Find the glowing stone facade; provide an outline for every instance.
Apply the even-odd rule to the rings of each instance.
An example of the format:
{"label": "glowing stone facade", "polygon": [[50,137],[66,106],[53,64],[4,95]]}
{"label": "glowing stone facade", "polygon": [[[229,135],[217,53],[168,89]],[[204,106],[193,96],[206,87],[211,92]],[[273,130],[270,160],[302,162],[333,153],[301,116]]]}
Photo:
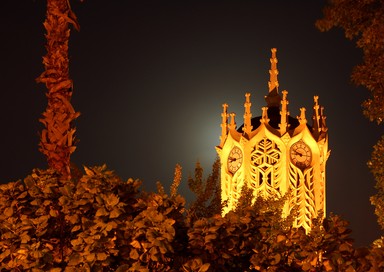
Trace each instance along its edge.
{"label": "glowing stone facade", "polygon": [[299,116],[295,118],[290,116],[288,109],[288,92],[284,90],[280,95],[279,91],[276,49],[272,48],[272,52],[269,88],[269,93],[265,98],[267,105],[262,108],[261,116],[252,118],[250,94],[245,93],[244,116],[243,125],[237,129],[234,113],[228,114],[228,104],[223,104],[220,145],[216,147],[221,163],[221,193],[222,201],[226,201],[227,205],[223,211],[223,215],[235,208],[243,186],[247,184],[254,192],[254,196],[260,195],[278,197],[283,196],[288,193],[288,199],[283,209],[283,216],[288,215],[294,207],[298,207],[298,216],[294,224],[298,227],[303,226],[308,232],[311,227],[311,219],[317,217],[319,211],[326,212],[326,163],[330,153],[328,149],[328,136],[323,107],[319,107],[318,96],[314,97],[312,124],[307,124],[306,109],[301,107]]}

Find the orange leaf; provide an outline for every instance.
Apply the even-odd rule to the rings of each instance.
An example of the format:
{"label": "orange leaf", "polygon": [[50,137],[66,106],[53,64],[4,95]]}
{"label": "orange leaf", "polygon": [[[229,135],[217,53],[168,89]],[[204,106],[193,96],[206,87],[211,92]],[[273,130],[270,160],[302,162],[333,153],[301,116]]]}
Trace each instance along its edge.
{"label": "orange leaf", "polygon": [[72,80],[68,79],[63,81],[62,81],[56,84],[51,88],[50,88],[49,92],[52,93],[56,92],[63,89],[67,89],[71,87],[72,85]]}

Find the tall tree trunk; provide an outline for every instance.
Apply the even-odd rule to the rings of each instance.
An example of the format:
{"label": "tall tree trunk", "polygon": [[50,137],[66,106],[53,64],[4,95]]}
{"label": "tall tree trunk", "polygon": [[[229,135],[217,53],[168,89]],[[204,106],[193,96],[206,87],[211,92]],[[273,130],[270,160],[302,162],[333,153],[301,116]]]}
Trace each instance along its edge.
{"label": "tall tree trunk", "polygon": [[42,153],[47,157],[48,165],[62,174],[63,178],[71,178],[70,167],[70,155],[74,152],[76,148],[74,144],[74,134],[76,130],[71,123],[79,116],[79,112],[76,113],[70,102],[72,94],[72,81],[69,77],[68,43],[70,35],[70,27],[71,23],[78,31],[79,28],[75,14],[71,10],[69,0],[47,0],[47,7],[46,18],[44,24],[47,42],[46,47],[47,53],[43,58],[43,63],[45,67],[45,71],[37,78],[37,81],[45,84],[47,88],[48,105],[40,121],[46,126],[42,131],[39,146]]}

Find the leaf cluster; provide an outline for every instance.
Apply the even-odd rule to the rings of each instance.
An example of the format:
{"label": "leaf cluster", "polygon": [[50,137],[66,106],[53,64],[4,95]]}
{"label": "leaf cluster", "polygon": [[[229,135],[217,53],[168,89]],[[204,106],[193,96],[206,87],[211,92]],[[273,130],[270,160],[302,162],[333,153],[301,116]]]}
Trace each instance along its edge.
{"label": "leaf cluster", "polygon": [[337,216],[332,215],[317,225],[308,236],[303,229],[288,228],[284,229],[274,228],[268,220],[268,214],[259,213],[254,209],[250,208],[241,215],[232,211],[223,218],[219,216],[207,219],[200,219],[195,222],[192,229],[188,232],[190,249],[192,254],[188,263],[184,265],[185,271],[228,271],[380,271],[375,269],[380,266],[380,270],[383,266],[383,250],[378,248],[370,251],[366,248],[360,249],[353,248],[347,223]]}
{"label": "leaf cluster", "polygon": [[376,181],[375,187],[377,190],[376,194],[370,198],[371,202],[375,207],[375,213],[377,216],[379,224],[384,231],[384,136],[382,136],[380,140],[377,142],[373,148],[373,152],[372,152],[370,161],[368,162],[368,166]]}
{"label": "leaf cluster", "polygon": [[120,261],[119,253],[121,245],[118,239],[122,234],[119,228],[136,216],[137,211],[134,207],[137,203],[136,197],[140,183],[131,179],[125,182],[121,181],[112,171],[107,171],[105,166],[90,168],[85,168],[86,173],[77,183],[67,180],[63,180],[60,174],[53,170],[36,170],[22,182],[18,181],[0,186],[0,231],[1,235],[0,248],[0,261],[4,269],[14,270],[59,271],[64,268],[68,271],[90,271],[91,267],[95,271],[102,271],[106,267],[116,267]]}

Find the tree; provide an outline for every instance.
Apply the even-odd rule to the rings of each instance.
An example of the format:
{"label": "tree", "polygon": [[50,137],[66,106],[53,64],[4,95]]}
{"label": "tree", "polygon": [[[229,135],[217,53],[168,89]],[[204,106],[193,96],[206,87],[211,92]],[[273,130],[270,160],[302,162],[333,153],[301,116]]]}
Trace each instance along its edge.
{"label": "tree", "polygon": [[322,31],[327,31],[335,27],[339,27],[343,29],[347,38],[356,42],[356,46],[362,49],[363,53],[363,63],[355,67],[352,73],[351,78],[356,85],[366,87],[370,93],[370,98],[363,102],[363,113],[371,121],[375,121],[379,124],[383,123],[384,119],[384,42],[384,2],[380,0],[361,0],[357,1],[351,0],[330,0],[323,11],[325,17],[315,22],[318,29]]}
{"label": "tree", "polygon": [[31,175],[21,181],[8,183],[0,186],[0,256],[1,270],[10,271],[47,271],[54,269],[66,268],[70,271],[88,271],[92,268],[97,271],[104,267],[116,267],[124,262],[125,242],[122,238],[127,230],[125,225],[139,214],[140,210],[136,208],[140,182],[130,179],[124,182],[104,166],[91,168],[85,168],[85,174],[76,184],[70,180],[62,180],[60,175],[55,169],[41,170],[35,169]]}
{"label": "tree", "polygon": [[76,130],[71,123],[79,116],[79,112],[75,111],[70,102],[73,90],[73,86],[72,81],[69,77],[68,43],[70,35],[70,30],[69,26],[73,25],[78,31],[79,27],[75,14],[71,11],[69,0],[47,0],[47,6],[46,19],[44,23],[47,41],[46,45],[47,53],[43,58],[43,63],[45,67],[45,71],[37,78],[37,81],[45,84],[48,90],[47,94],[48,104],[43,116],[40,120],[45,126],[41,133],[40,146],[40,151],[47,157],[48,165],[59,172],[63,178],[70,178],[71,174],[70,167],[70,156],[75,150],[75,139],[74,134]]}
{"label": "tree", "polygon": [[[378,124],[383,124],[384,120],[384,18],[384,1],[380,0],[330,0],[324,10],[324,17],[316,22],[316,26],[322,31],[327,31],[335,27],[339,27],[343,29],[347,38],[356,42],[357,47],[362,49],[363,55],[363,63],[354,67],[351,78],[356,85],[365,87],[370,93],[370,97],[362,103],[363,109],[363,114],[372,122],[374,121]],[[382,138],[374,147],[371,159],[368,163],[369,169],[373,173],[376,183],[377,194],[371,197],[371,202],[375,207],[375,213],[378,218],[378,222],[384,231],[384,183],[383,179],[384,159],[384,139]]]}
{"label": "tree", "polygon": [[184,254],[188,242],[183,213],[185,201],[180,195],[168,196],[159,183],[159,193],[139,192],[140,181],[131,179],[123,181],[104,165],[99,167],[85,168],[85,173],[77,183],[61,179],[61,175],[53,169],[43,170],[35,169],[31,175],[21,181],[0,185],[0,271],[177,271],[185,261]]}
{"label": "tree", "polygon": [[203,177],[203,169],[198,161],[196,164],[195,171],[195,177],[189,177],[188,182],[189,189],[195,194],[196,198],[190,206],[188,210],[188,219],[192,222],[200,218],[208,218],[216,214],[220,214],[222,208],[221,199],[220,176],[220,159],[216,158],[215,162],[213,164],[211,173],[204,182]]}
{"label": "tree", "polygon": [[375,188],[377,189],[377,194],[371,197],[371,202],[375,207],[375,213],[378,218],[378,222],[382,229],[384,229],[384,135],[374,147],[370,161],[368,162],[368,166],[374,177],[376,182]]}
{"label": "tree", "polygon": [[303,228],[295,228],[280,216],[284,200],[258,198],[251,204],[248,190],[245,190],[236,211],[231,211],[223,217],[219,214],[205,217],[201,216],[192,223],[185,213],[185,200],[176,191],[181,167],[176,167],[174,185],[169,196],[159,182],[157,194],[139,191],[140,181],[129,179],[125,182],[104,166],[85,168],[85,174],[76,182],[61,179],[61,175],[53,169],[43,170],[36,169],[22,181],[0,185],[0,271],[140,271],[144,272],[161,271],[209,272],[218,271],[353,271],[366,272],[381,271],[384,267],[383,240],[379,241],[371,248],[354,249],[347,222],[332,214],[326,219],[317,219],[308,235]]}

